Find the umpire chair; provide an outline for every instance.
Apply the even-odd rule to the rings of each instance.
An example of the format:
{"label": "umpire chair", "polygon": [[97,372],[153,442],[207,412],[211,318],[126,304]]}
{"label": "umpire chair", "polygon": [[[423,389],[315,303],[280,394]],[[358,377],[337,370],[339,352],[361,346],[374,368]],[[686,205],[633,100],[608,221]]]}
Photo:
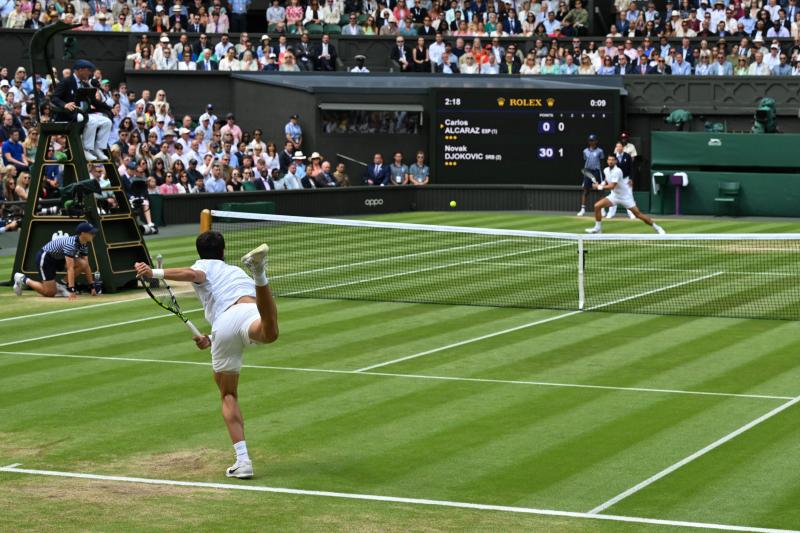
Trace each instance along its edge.
{"label": "umpire chair", "polygon": [[[13,272],[20,272],[36,277],[38,273],[35,257],[39,249],[53,238],[68,234],[73,234],[78,223],[85,219],[99,229],[91,247],[89,261],[93,271],[100,273],[104,291],[111,292],[126,288],[135,288],[137,283],[133,264],[138,261],[150,263],[150,256],[115,164],[109,160],[88,162],[85,157],[81,134],[85,121],[39,123],[40,133],[35,160],[31,170],[30,190],[22,223]],[[32,76],[35,81],[38,72],[56,75],[47,52],[51,40],[58,34],[77,27],[60,21],[35,31],[30,44],[31,68]],[[102,166],[109,185],[101,190],[99,181],[90,174],[90,167]],[[62,182],[54,185],[51,171],[58,169]],[[36,95],[37,119],[44,104]],[[54,112],[63,111],[47,103]]]}

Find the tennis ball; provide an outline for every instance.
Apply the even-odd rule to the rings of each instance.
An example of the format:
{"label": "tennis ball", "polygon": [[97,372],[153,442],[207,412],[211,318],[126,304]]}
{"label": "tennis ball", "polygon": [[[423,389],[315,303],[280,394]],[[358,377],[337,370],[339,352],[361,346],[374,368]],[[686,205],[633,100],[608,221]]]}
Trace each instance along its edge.
{"label": "tennis ball", "polygon": [[451,208],[455,208],[457,205],[456,201],[455,200],[451,200],[449,204]]}

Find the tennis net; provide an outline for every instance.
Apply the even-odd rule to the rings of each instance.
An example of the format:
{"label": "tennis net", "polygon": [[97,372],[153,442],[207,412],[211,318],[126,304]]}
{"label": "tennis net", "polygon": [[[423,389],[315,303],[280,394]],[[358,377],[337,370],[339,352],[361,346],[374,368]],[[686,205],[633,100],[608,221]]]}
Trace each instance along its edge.
{"label": "tennis net", "polygon": [[800,234],[689,234],[649,235],[613,234],[590,235],[317,218],[211,211],[211,227],[225,234],[228,258],[233,262],[263,241],[270,245],[270,275],[272,290],[279,296],[574,310],[793,320],[800,318]]}

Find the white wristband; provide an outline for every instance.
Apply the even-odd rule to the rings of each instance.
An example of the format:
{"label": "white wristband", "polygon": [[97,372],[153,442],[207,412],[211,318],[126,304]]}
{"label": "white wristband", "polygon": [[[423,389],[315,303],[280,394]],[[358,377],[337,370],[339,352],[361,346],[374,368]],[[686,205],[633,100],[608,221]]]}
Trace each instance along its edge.
{"label": "white wristband", "polygon": [[164,269],[152,269],[152,278],[157,279],[164,279],[164,275],[165,273]]}
{"label": "white wristband", "polygon": [[602,183],[600,183],[597,187],[598,190],[603,190],[604,188],[604,184]]}

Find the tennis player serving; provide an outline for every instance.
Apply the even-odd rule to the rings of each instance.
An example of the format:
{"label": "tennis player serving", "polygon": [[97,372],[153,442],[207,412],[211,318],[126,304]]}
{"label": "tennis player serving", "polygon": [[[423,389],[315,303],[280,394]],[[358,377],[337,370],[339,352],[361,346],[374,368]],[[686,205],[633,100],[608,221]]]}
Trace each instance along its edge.
{"label": "tennis player serving", "polygon": [[630,184],[624,179],[622,171],[617,165],[617,158],[612,154],[607,157],[607,167],[603,170],[605,181],[598,183],[593,183],[592,187],[597,190],[609,190],[610,194],[595,203],[594,207],[595,217],[595,224],[593,228],[586,228],[587,233],[597,234],[602,232],[602,213],[603,209],[613,206],[621,205],[632,212],[634,216],[653,228],[657,233],[662,234],[667,233],[649,217],[640,212],[635,203]]}
{"label": "tennis player serving", "polygon": [[197,237],[196,246],[200,259],[189,268],[153,269],[146,263],[136,262],[135,267],[138,277],[191,282],[205,312],[205,316],[212,329],[211,335],[194,336],[198,349],[211,348],[212,368],[221,396],[223,417],[236,453],[236,463],[226,470],[226,476],[244,479],[253,478],[253,467],[245,442],[243,417],[238,404],[238,384],[244,348],[250,344],[273,343],[278,337],[277,309],[267,279],[267,244],[262,244],[241,258],[241,262],[252,272],[252,278],[240,268],[224,262],[225,242],[221,233],[207,230]]}

